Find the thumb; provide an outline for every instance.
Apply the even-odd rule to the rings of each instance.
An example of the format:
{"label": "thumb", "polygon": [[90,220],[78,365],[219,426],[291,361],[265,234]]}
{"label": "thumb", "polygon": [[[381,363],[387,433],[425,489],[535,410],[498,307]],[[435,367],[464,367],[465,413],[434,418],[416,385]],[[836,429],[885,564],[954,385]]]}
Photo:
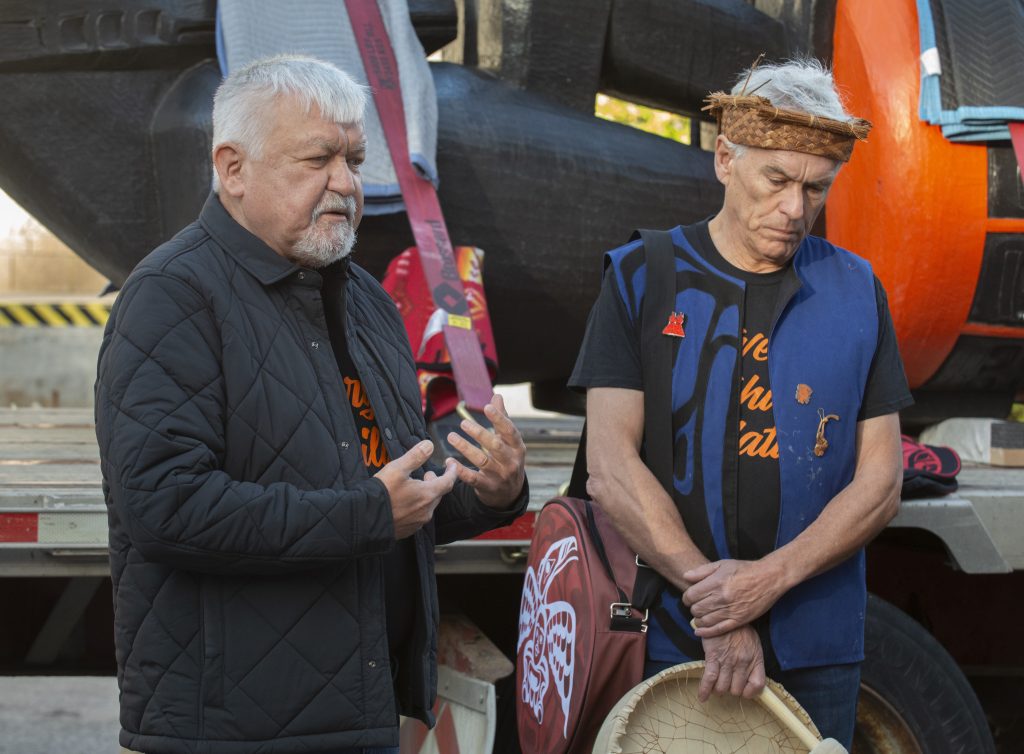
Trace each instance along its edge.
{"label": "thumb", "polygon": [[687,571],[683,574],[683,578],[692,585],[706,578],[714,573],[719,568],[719,561],[707,563]]}
{"label": "thumb", "polygon": [[458,478],[458,474],[455,462],[450,460],[441,476],[438,476],[429,471],[424,477],[424,482],[429,484],[430,494],[439,500],[443,496],[450,492]]}
{"label": "thumb", "polygon": [[446,493],[453,488],[455,483],[458,478],[458,463],[453,460],[446,465],[444,473],[439,477],[437,477],[438,481],[442,483]]}
{"label": "thumb", "polygon": [[428,440],[423,440],[411,448],[404,454],[391,462],[395,465],[407,476],[425,464],[430,457],[433,451],[433,443]]}

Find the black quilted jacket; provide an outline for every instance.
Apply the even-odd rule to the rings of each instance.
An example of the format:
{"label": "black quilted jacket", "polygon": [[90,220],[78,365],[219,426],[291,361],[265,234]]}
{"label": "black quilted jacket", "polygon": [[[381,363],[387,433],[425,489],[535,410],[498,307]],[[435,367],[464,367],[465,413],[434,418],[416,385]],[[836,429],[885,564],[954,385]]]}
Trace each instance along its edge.
{"label": "black quilted jacket", "polygon": [[[198,220],[147,257],[131,275],[111,312],[99,358],[96,418],[109,520],[123,747],[151,754],[178,752],[332,752],[349,747],[397,745],[396,708],[386,638],[382,557],[394,544],[389,498],[382,483],[368,476],[327,332],[318,273],[293,266],[232,220],[215,196],[210,198]],[[413,362],[400,317],[390,298],[366,272],[351,264],[345,296],[349,350],[367,389],[392,459],[425,437]],[[415,535],[419,580],[408,589],[421,617],[395,683],[401,713],[429,721],[435,692],[437,603],[432,547],[507,523],[525,508],[526,491],[508,513],[489,510],[461,483],[437,508],[433,523]]]}

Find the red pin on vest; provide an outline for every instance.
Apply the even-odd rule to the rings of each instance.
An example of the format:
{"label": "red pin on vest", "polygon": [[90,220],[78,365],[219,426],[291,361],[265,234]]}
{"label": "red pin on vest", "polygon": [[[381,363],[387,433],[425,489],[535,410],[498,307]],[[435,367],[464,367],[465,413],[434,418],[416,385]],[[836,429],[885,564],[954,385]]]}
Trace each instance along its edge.
{"label": "red pin on vest", "polygon": [[685,319],[685,315],[681,313],[672,312],[669,317],[668,322],[661,334],[682,338],[686,336],[683,327]]}

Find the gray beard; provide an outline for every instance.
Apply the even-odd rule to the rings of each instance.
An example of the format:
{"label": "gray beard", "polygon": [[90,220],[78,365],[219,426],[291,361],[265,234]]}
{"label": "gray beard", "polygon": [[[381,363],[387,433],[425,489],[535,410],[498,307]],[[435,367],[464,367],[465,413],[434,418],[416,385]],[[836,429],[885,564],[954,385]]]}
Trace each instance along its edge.
{"label": "gray beard", "polygon": [[[356,240],[356,233],[351,221],[355,217],[357,208],[355,199],[351,196],[343,197],[337,194],[331,193],[325,196],[312,213],[310,226],[305,234],[293,247],[291,257],[292,261],[302,266],[314,269],[324,267],[345,257],[351,252]],[[318,219],[324,212],[347,210],[350,222],[335,225],[329,230],[321,230],[318,226]]]}
{"label": "gray beard", "polygon": [[356,232],[348,222],[338,226],[332,231],[323,231],[319,229],[314,221],[306,233],[295,245],[292,250],[291,260],[301,266],[315,269],[327,266],[349,255],[356,241]]}

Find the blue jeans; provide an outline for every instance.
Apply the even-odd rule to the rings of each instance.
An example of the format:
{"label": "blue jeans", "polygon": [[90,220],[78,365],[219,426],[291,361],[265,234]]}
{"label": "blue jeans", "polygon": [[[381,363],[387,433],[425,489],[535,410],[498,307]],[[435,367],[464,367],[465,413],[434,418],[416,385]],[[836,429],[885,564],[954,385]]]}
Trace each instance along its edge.
{"label": "blue jeans", "polygon": [[860,683],[860,663],[845,664],[776,672],[772,678],[782,684],[797,700],[812,718],[824,738],[833,738],[849,750],[852,745]]}
{"label": "blue jeans", "polygon": [[[800,704],[810,716],[824,738],[833,738],[849,750],[852,744],[860,680],[860,663],[854,663],[783,671],[776,669],[768,672],[770,677],[781,684]],[[677,663],[647,659],[643,677],[648,678]]]}

